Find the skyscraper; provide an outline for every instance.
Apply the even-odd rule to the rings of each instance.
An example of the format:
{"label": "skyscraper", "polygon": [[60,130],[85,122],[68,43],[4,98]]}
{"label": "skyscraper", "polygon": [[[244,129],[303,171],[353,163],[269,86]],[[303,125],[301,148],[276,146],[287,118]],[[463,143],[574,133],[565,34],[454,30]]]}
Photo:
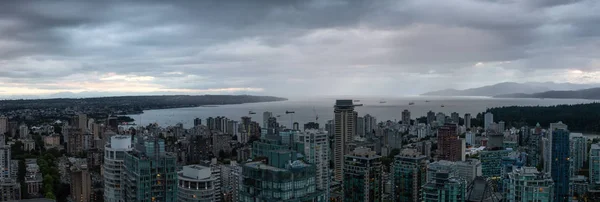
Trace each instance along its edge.
{"label": "skyscraper", "polygon": [[411,116],[410,111],[409,111],[405,109],[405,110],[402,111],[402,124],[406,125],[410,125]]}
{"label": "skyscraper", "polygon": [[345,155],[344,176],[343,183],[343,194],[345,202],[381,201],[382,201],[383,190],[382,171],[381,156],[375,154],[375,152],[365,147],[357,147],[354,151],[347,155]]}
{"label": "skyscraper", "polygon": [[590,148],[589,159],[589,174],[590,190],[595,190],[595,193],[596,192],[600,191],[600,143],[595,143],[597,144],[592,144]]}
{"label": "skyscraper", "polygon": [[367,113],[364,117],[365,127],[365,135],[366,137],[370,137],[373,132],[377,127],[377,122],[376,118],[368,114]]}
{"label": "skyscraper", "polygon": [[571,133],[570,136],[570,158],[572,162],[571,176],[575,176],[583,167],[585,161],[587,161],[587,145],[586,138],[580,133]]}
{"label": "skyscraper", "polygon": [[123,189],[122,184],[124,184],[125,179],[123,177],[124,170],[123,165],[125,153],[132,150],[131,137],[124,135],[118,135],[110,137],[110,142],[105,146],[104,151],[105,151],[103,167],[104,195],[104,202],[118,202],[123,200],[122,193]]}
{"label": "skyscraper", "polygon": [[457,124],[461,123],[460,122],[460,117],[458,113],[457,112],[453,112],[452,111],[451,116],[452,123]]}
{"label": "skyscraper", "polygon": [[426,173],[428,157],[422,155],[413,149],[403,149],[398,156],[397,154],[394,158],[392,178],[394,186],[392,186],[392,190],[394,201],[411,201],[416,202],[421,199],[421,188],[426,182]]}
{"label": "skyscraper", "polygon": [[456,125],[452,124],[448,124],[443,126],[438,129],[438,139],[439,157],[438,159],[442,160],[455,161],[459,161],[464,157],[461,157],[461,142],[457,133]]}
{"label": "skyscraper", "polygon": [[570,168],[570,164],[569,131],[564,129],[556,129],[551,132],[553,133],[552,138],[552,164],[551,162],[552,170],[551,168],[552,179],[554,180],[556,189],[555,190],[554,201],[564,201],[569,198]]}
{"label": "skyscraper", "polygon": [[498,132],[503,133],[505,130],[505,122],[503,121],[499,121],[498,124]]}
{"label": "skyscraper", "polygon": [[444,113],[440,112],[438,113],[437,113],[436,117],[436,121],[438,125],[445,125],[446,121],[446,115]]}
{"label": "skyscraper", "polygon": [[365,122],[364,117],[357,117],[356,122],[356,135],[360,137],[365,137]]}
{"label": "skyscraper", "polygon": [[198,118],[195,118],[194,121],[194,126],[197,126],[202,125],[202,119]]}
{"label": "skyscraper", "polygon": [[436,119],[436,114],[434,112],[430,111],[428,112],[427,113],[427,124],[431,125]]}
{"label": "skyscraper", "polygon": [[124,189],[123,197],[125,202],[143,202],[150,201],[175,202],[177,198],[177,185],[176,158],[173,154],[165,152],[165,147],[164,140],[158,138],[146,136],[147,137],[138,137],[136,136],[134,140],[134,150],[127,152],[124,159],[124,179],[128,179],[123,183]]}
{"label": "skyscraper", "polygon": [[349,152],[346,147],[346,143],[352,141],[355,136],[356,118],[357,114],[354,110],[355,105],[354,105],[352,100],[337,100],[334,109],[335,134],[334,135],[334,179],[341,182],[343,179],[343,174],[344,156]]}
{"label": "skyscraper", "polygon": [[8,132],[8,118],[4,116],[0,116],[0,134],[2,134],[2,135]]}
{"label": "skyscraper", "polygon": [[492,113],[491,112],[487,112],[486,114],[485,112],[484,119],[484,128],[486,131],[490,129],[492,129],[491,126],[493,122],[494,124],[494,118]]}
{"label": "skyscraper", "polygon": [[[547,201],[545,202],[553,201],[552,195],[554,191],[554,183],[548,174],[544,173],[540,173],[535,167],[523,167],[521,168],[515,169],[510,173],[508,175],[508,183],[506,191],[506,201],[509,202],[532,201]],[[558,201],[564,201],[563,199]]]}
{"label": "skyscraper", "polygon": [[326,198],[329,198],[329,191],[331,178],[329,172],[329,140],[328,136],[324,131],[312,130],[306,130],[306,131],[299,133],[297,137],[299,147],[308,163],[314,165],[316,168],[316,180],[317,188],[325,191]]}
{"label": "skyscraper", "polygon": [[3,145],[0,145],[0,182],[5,179],[9,179],[10,178],[11,168],[11,147],[8,145]]}
{"label": "skyscraper", "polygon": [[71,197],[73,201],[84,202],[91,202],[92,189],[91,184],[91,177],[89,172],[87,163],[86,159],[76,159],[70,158],[70,165],[71,187]]}
{"label": "skyscraper", "polygon": [[261,127],[266,128],[267,128],[269,123],[269,118],[273,117],[272,112],[265,111],[264,113],[263,111],[263,126]]}
{"label": "skyscraper", "polygon": [[470,129],[471,127],[471,120],[472,118],[470,113],[466,113],[464,116],[464,125],[466,129]]}

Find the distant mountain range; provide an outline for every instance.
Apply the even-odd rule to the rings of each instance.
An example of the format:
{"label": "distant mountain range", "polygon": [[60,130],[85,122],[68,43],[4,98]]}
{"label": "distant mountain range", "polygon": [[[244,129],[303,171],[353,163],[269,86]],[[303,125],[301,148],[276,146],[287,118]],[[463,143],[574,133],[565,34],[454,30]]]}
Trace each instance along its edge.
{"label": "distant mountain range", "polygon": [[517,95],[531,94],[550,91],[569,91],[600,87],[600,84],[581,84],[565,83],[543,82],[528,82],[524,83],[508,82],[501,83],[475,88],[463,89],[465,90],[450,89],[428,92],[421,95],[434,96],[490,96],[490,97],[503,95],[504,96],[511,95],[518,96]]}
{"label": "distant mountain range", "polygon": [[600,99],[600,88],[591,88],[587,89],[570,91],[549,91],[537,93],[528,94],[522,93],[511,94],[499,95],[493,97],[506,98],[546,98],[569,99]]}

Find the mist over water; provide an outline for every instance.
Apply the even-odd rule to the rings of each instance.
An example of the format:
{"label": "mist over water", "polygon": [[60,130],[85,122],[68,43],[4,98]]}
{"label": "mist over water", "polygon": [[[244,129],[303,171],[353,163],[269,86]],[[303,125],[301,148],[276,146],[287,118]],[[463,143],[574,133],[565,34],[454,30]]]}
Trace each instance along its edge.
{"label": "mist over water", "polygon": [[[157,123],[163,127],[180,123],[186,128],[193,127],[193,118],[201,118],[203,125],[208,117],[224,116],[230,119],[239,120],[243,116],[250,116],[254,120],[262,124],[262,112],[267,111],[273,112],[273,116],[278,116],[278,122],[290,128],[292,122],[298,122],[301,129],[304,123],[318,121],[322,128],[327,120],[333,119],[333,108],[336,98],[295,98],[287,101],[230,105],[204,106],[200,107],[151,110],[147,110],[142,114],[129,116],[135,119],[135,123],[145,125],[152,123]],[[388,120],[401,120],[401,112],[406,109],[410,111],[412,119],[426,115],[427,111],[440,112],[449,115],[453,112],[458,112],[462,118],[465,113],[470,113],[475,117],[477,113],[483,112],[488,108],[504,106],[549,106],[563,104],[572,104],[591,103],[595,100],[571,99],[524,99],[477,97],[434,97],[417,96],[413,97],[379,98],[368,97],[343,97],[337,99],[346,99],[361,100],[357,103],[364,106],[356,107],[359,117],[368,114],[376,117],[378,122]],[[294,111],[295,113],[286,115],[285,111]],[[249,114],[250,110],[257,114]],[[413,106],[408,104],[414,102]]]}

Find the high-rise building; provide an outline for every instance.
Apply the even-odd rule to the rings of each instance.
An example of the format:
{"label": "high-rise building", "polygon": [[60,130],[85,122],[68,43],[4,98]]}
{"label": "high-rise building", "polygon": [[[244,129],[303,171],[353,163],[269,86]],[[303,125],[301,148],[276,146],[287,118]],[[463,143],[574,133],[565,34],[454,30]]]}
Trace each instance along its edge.
{"label": "high-rise building", "polygon": [[498,128],[498,132],[503,133],[505,130],[505,122],[503,121],[499,121],[497,126]]}
{"label": "high-rise building", "polygon": [[440,161],[435,161],[430,163],[427,165],[427,169],[426,182],[430,182],[435,180],[435,176],[437,172],[442,171],[449,173],[449,175],[453,177],[457,176],[457,173],[456,162],[449,161],[445,160],[438,160]]}
{"label": "high-rise building", "polygon": [[4,116],[0,116],[0,134],[4,135],[4,134],[8,132],[8,118]]}
{"label": "high-rise building", "polygon": [[357,117],[356,122],[356,136],[363,137],[365,137],[365,122],[364,117]]}
{"label": "high-rise building", "polygon": [[446,115],[444,113],[440,112],[438,112],[436,116],[436,121],[438,125],[445,125],[446,121]]}
{"label": "high-rise building", "polygon": [[464,116],[464,125],[466,129],[470,129],[471,127],[471,122],[472,117],[470,113],[466,113]]}
{"label": "high-rise building", "polygon": [[71,124],[71,126],[82,130],[84,132],[86,132],[88,129],[88,119],[86,114],[77,114],[76,116],[72,117]]}
{"label": "high-rise building", "polygon": [[485,150],[480,152],[480,157],[482,169],[482,176],[485,177],[497,178],[501,177],[502,171],[502,158],[508,155],[512,151],[508,150],[499,149],[497,150]]}
{"label": "high-rise building", "polygon": [[[252,155],[265,158],[266,163],[262,161],[257,161],[246,163],[242,165],[242,178],[239,191],[239,201],[320,201],[327,201],[324,191],[317,189],[316,178],[316,167],[301,160],[299,160],[296,151],[287,149],[288,146],[266,141],[260,146],[255,146],[256,142],[253,143]],[[256,151],[255,148],[261,148],[261,151]],[[261,152],[256,154],[254,152]]]}
{"label": "high-rise building", "polygon": [[330,191],[329,192],[331,177],[329,171],[329,139],[327,134],[325,131],[311,130],[307,130],[302,132],[297,135],[297,143],[305,158],[308,163],[314,165],[316,168],[316,179],[317,189],[324,190],[327,198],[328,198]]}
{"label": "high-rise building", "polygon": [[457,177],[464,179],[467,183],[468,184],[474,180],[476,176],[481,176],[482,174],[482,165],[480,160],[478,159],[465,159],[465,161],[459,161],[455,162],[455,166],[457,171]]}
{"label": "high-rise building", "polygon": [[178,187],[177,202],[201,202],[208,201],[212,202],[219,201],[221,196],[216,194],[218,189],[220,189],[217,176],[215,176],[210,167],[206,167],[201,165],[188,165],[184,166],[182,171],[178,172],[177,178],[178,180]]}
{"label": "high-rise building", "polygon": [[430,125],[436,120],[436,114],[434,112],[430,111],[428,112],[427,113],[427,124]]}
{"label": "high-rise building", "polygon": [[25,124],[21,124],[19,127],[19,138],[22,139],[29,139],[31,138],[29,133],[29,129],[27,125]]}
{"label": "high-rise building", "polygon": [[383,196],[383,189],[381,156],[378,155],[373,151],[368,148],[362,147],[358,147],[354,151],[347,155],[345,157],[343,185],[343,196],[345,202],[381,201]]}
{"label": "high-rise building", "polygon": [[570,158],[572,162],[571,176],[575,176],[583,167],[584,166],[584,162],[587,161],[587,145],[586,138],[580,133],[571,133],[570,136]]}
{"label": "high-rise building", "polygon": [[596,192],[600,191],[600,143],[595,143],[597,144],[593,144],[590,146],[589,159],[589,176],[590,188],[591,190],[595,190]]}
{"label": "high-rise building", "polygon": [[376,118],[368,114],[367,113],[364,117],[365,127],[365,136],[367,137],[371,137],[373,133],[374,130],[377,129],[377,122]]}
{"label": "high-rise building", "polygon": [[570,164],[569,131],[564,129],[556,129],[552,131],[552,157],[551,170],[552,178],[555,184],[555,190],[554,201],[564,201],[569,198],[570,168]]}
{"label": "high-rise building", "polygon": [[222,183],[221,184],[223,192],[224,197],[224,201],[231,202],[235,202],[240,201],[238,193],[239,192],[239,188],[241,184],[241,180],[240,175],[241,177],[242,167],[235,161],[231,161],[229,165],[222,165],[221,172],[221,179]]}
{"label": "high-rise building", "polygon": [[262,127],[264,128],[268,128],[269,124],[269,118],[273,117],[273,116],[272,112],[265,111],[264,113],[263,111],[263,123]]}
{"label": "high-rise building", "polygon": [[439,152],[438,159],[442,160],[455,161],[461,161],[464,156],[462,150],[463,149],[462,142],[457,133],[456,125],[452,124],[448,124],[438,128],[438,150]]}
{"label": "high-rise building", "polygon": [[334,152],[334,179],[341,182],[343,178],[343,174],[344,156],[349,152],[346,147],[347,143],[353,140],[355,136],[356,119],[357,113],[354,109],[355,105],[352,100],[337,100],[334,109],[334,119],[335,127],[333,154]]}
{"label": "high-rise building", "polygon": [[394,185],[392,188],[393,197],[395,201],[411,201],[416,202],[421,199],[421,188],[426,182],[426,172],[428,160],[428,157],[422,155],[415,150],[411,149],[404,149],[399,154],[394,157],[392,180]]}
{"label": "high-rise building", "polygon": [[143,202],[150,201],[175,202],[177,198],[177,193],[178,187],[177,185],[176,158],[173,154],[165,152],[165,147],[164,140],[158,138],[146,136],[147,137],[136,137],[133,139],[134,145],[134,150],[127,152],[124,159],[124,179],[128,179],[123,184],[124,193],[123,194],[124,202]]}
{"label": "high-rise building", "polygon": [[451,120],[453,124],[459,124],[460,122],[460,117],[458,113],[456,112],[452,112],[450,118],[451,116]]}
{"label": "high-rise building", "polygon": [[484,128],[486,131],[490,129],[492,129],[491,126],[493,122],[494,124],[494,120],[493,115],[491,112],[487,112],[486,114],[485,112],[484,119]]}
{"label": "high-rise building", "polygon": [[464,201],[465,199],[466,184],[465,180],[460,178],[454,177],[448,171],[444,170],[440,170],[433,174],[433,179],[424,185],[422,189],[422,202],[435,202],[458,201]]}
{"label": "high-rise building", "polygon": [[475,134],[471,131],[467,131],[465,134],[465,139],[466,143],[470,145],[474,145],[475,143]]}
{"label": "high-rise building", "polygon": [[75,158],[73,159],[69,159],[70,163],[71,189],[71,198],[73,201],[84,202],[91,202],[92,190],[92,185],[91,180],[92,180],[88,169],[87,160],[83,158],[79,159]]}
{"label": "high-rise building", "polygon": [[[547,202],[554,201],[552,196],[554,189],[554,184],[551,178],[548,174],[544,173],[540,173],[535,167],[524,167],[515,169],[510,173],[508,175],[508,183],[505,196],[506,196],[505,201],[509,202],[532,201],[543,201]],[[562,201],[567,201],[565,200],[559,200]]]}
{"label": "high-rise building", "polygon": [[11,178],[11,147],[7,145],[0,145],[0,181]]}
{"label": "high-rise building", "polygon": [[541,165],[542,161],[541,162],[542,156],[542,138],[544,135],[540,129],[539,131],[535,130],[537,131],[529,136],[529,140],[526,148],[526,152],[529,154],[527,159],[527,163],[526,165],[530,167],[536,167]]}
{"label": "high-rise building", "polygon": [[124,158],[126,153],[132,150],[131,137],[124,135],[118,135],[110,137],[110,143],[105,146],[104,151],[103,175],[104,181],[104,202],[118,202],[123,200],[122,193],[123,189],[122,188],[125,181],[122,174],[124,173],[124,166],[123,168]]}
{"label": "high-rise building", "polygon": [[410,111],[409,111],[405,109],[405,110],[402,111],[401,118],[402,124],[406,125],[410,125],[411,116]]}
{"label": "high-rise building", "polygon": [[202,119],[198,118],[195,118],[194,121],[194,126],[197,126],[202,125]]}

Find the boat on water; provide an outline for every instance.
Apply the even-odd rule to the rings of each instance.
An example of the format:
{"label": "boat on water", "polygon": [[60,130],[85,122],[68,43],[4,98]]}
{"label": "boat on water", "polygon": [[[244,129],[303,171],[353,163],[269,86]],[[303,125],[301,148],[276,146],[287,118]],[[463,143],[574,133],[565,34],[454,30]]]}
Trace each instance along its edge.
{"label": "boat on water", "polygon": [[384,104],[382,103],[386,103],[386,101],[385,100],[382,100],[378,103]]}
{"label": "boat on water", "polygon": [[249,114],[257,114],[255,112],[251,111],[249,111]]}
{"label": "boat on water", "polygon": [[443,105],[441,105],[441,107],[446,107]]}
{"label": "boat on water", "polygon": [[360,102],[360,100],[354,100],[354,102]]}
{"label": "boat on water", "polygon": [[414,105],[416,103],[413,102],[409,102],[409,105]]}
{"label": "boat on water", "polygon": [[425,100],[425,102],[431,102],[429,100]]}

